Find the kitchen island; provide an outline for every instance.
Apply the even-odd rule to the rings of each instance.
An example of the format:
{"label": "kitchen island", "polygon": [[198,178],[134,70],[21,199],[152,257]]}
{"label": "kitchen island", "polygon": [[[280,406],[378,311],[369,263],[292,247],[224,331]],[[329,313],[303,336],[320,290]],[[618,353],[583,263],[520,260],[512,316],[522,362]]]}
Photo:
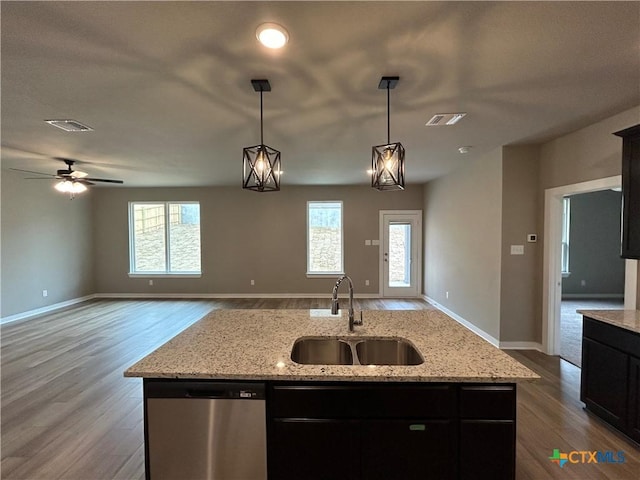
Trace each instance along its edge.
{"label": "kitchen island", "polygon": [[640,310],[579,310],[583,317],[581,388],[580,396],[587,410],[601,418],[637,443],[640,443]]}
{"label": "kitchen island", "polygon": [[[149,393],[159,386],[194,380],[209,382],[248,382],[265,389],[267,464],[269,480],[352,478],[372,479],[415,478],[466,479],[480,478],[511,479],[515,478],[516,383],[538,379],[536,374],[436,309],[416,311],[364,311],[364,325],[349,333],[345,313],[334,317],[326,310],[226,310],[214,311],[128,369],[125,376],[145,378],[145,422],[148,423]],[[299,364],[290,359],[295,340],[309,338],[405,338],[419,353],[424,361],[417,365],[345,365]],[[163,478],[150,472],[149,437],[145,439],[147,479]]]}

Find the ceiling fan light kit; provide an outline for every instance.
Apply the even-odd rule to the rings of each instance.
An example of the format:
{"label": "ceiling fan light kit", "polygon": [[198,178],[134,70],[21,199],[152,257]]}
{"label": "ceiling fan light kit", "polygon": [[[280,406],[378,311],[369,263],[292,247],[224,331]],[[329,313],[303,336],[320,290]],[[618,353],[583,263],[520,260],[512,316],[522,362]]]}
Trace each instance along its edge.
{"label": "ceiling fan light kit", "polygon": [[243,179],[242,188],[259,192],[280,191],[281,162],[281,152],[270,147],[264,144],[263,137],[263,92],[268,92],[272,90],[269,81],[265,79],[254,79],[250,81],[255,91],[260,93],[260,144],[243,148]]}
{"label": "ceiling fan light kit", "polygon": [[61,169],[57,170],[55,175],[39,172],[12,168],[11,170],[33,174],[40,175],[40,177],[27,177],[30,179],[45,179],[52,178],[61,180],[53,186],[56,190],[62,193],[68,193],[72,200],[76,194],[81,193],[87,190],[87,186],[92,186],[96,184],[92,182],[98,182],[120,184],[125,183],[121,180],[109,179],[105,179],[89,177],[87,173],[79,171],[73,170],[72,166],[76,163],[74,159],[56,158],[56,160],[62,161],[67,165],[67,169]]}
{"label": "ceiling fan light kit", "polygon": [[390,143],[390,101],[389,90],[395,88],[399,80],[399,76],[383,76],[380,81],[378,88],[387,90],[387,143],[383,145],[373,146],[372,151],[371,176],[371,187],[381,191],[404,190],[405,184],[405,150],[400,142]]}

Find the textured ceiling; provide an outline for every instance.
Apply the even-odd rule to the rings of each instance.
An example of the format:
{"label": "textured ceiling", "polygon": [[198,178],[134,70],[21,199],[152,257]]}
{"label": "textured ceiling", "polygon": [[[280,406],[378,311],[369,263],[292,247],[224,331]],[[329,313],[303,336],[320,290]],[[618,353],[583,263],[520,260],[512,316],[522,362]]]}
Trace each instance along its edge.
{"label": "textured ceiling", "polygon": [[[400,75],[400,83],[391,93],[391,141],[401,141],[407,150],[406,182],[421,183],[442,175],[501,145],[537,142],[575,130],[640,103],[640,2],[1,2],[2,119],[2,167],[52,172],[64,166],[54,157],[76,158],[91,176],[123,179],[126,186],[240,185],[242,148],[259,143],[259,96],[250,85],[251,78],[269,78],[273,91],[264,94],[265,144],[282,151],[283,184],[367,184],[372,145],[386,143],[386,92],[377,88],[381,75]],[[288,29],[291,41],[282,51],[271,51],[257,44],[255,29],[262,22],[278,22]],[[43,123],[43,119],[72,118],[95,128],[93,132],[67,133]],[[425,122],[436,113],[462,111],[469,115],[454,127],[425,127]],[[472,146],[469,155],[459,155],[459,146]]]}

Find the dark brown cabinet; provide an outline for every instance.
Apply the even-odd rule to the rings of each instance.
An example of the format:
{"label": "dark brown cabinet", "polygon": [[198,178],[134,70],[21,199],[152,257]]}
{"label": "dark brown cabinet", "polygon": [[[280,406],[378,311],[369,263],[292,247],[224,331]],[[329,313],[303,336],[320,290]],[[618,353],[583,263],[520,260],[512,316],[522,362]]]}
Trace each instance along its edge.
{"label": "dark brown cabinet", "polygon": [[622,228],[622,243],[621,254],[622,258],[640,259],[640,124],[615,133],[623,139],[622,157],[622,181],[623,203]]}
{"label": "dark brown cabinet", "polygon": [[341,478],[375,480],[401,479],[406,480],[431,478],[469,480],[490,477],[495,480],[515,478],[515,427],[516,387],[512,384],[446,384],[310,383],[275,383],[271,385],[268,398],[268,458],[269,478],[276,480]]}
{"label": "dark brown cabinet", "polygon": [[581,392],[580,397],[586,408],[634,440],[640,443],[640,334],[584,316],[581,382]]}

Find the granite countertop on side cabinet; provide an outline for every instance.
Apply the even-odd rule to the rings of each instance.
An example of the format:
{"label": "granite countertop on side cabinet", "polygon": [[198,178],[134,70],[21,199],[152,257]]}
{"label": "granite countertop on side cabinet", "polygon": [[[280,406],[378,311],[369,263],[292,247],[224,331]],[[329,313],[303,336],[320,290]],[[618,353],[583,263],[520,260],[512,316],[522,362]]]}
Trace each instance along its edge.
{"label": "granite countertop on side cabinet", "polygon": [[640,333],[640,310],[581,310],[576,311],[584,316],[628,330],[636,333]]}
{"label": "granite countertop on side cabinet", "polygon": [[[538,375],[452,319],[442,312],[436,309],[415,311],[364,311],[364,325],[356,327],[355,332],[349,333],[346,312],[342,311],[340,316],[331,316],[328,310],[218,310],[212,312],[125,371],[126,377],[212,379],[341,381],[441,382],[519,382],[539,379]],[[295,339],[308,336],[352,337],[401,337],[409,340],[424,357],[424,364],[414,366],[354,365],[301,365],[292,361],[290,355]]]}

